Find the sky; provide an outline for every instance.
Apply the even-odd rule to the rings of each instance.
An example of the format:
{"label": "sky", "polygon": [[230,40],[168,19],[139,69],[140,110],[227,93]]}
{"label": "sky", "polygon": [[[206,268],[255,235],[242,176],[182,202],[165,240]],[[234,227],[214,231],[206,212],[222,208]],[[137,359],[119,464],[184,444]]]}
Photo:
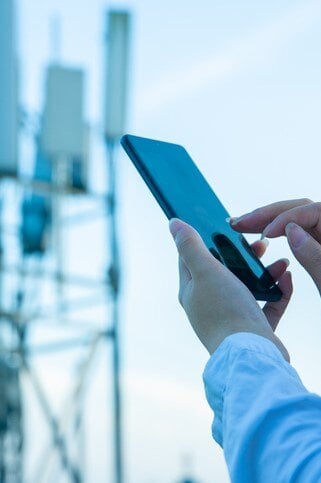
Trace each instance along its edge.
{"label": "sky", "polygon": [[[54,54],[50,39],[50,17],[59,14],[62,27],[62,45],[60,62],[66,65],[81,66],[86,70],[86,115],[94,130],[90,164],[90,180],[94,189],[104,189],[106,175],[102,142],[97,133],[101,128],[102,110],[103,44],[105,11],[111,7],[130,9],[133,15],[128,116],[127,128],[130,133],[183,144],[189,152],[231,214],[235,216],[276,200],[306,197],[320,200],[321,29],[321,1],[256,2],[252,0],[236,1],[136,0],[110,3],[99,0],[18,0],[21,102],[30,113],[40,112],[43,104],[44,69]],[[189,467],[199,483],[227,482],[228,478],[221,450],[211,438],[212,414],[205,400],[201,377],[208,355],[193,333],[177,300],[178,282],[176,251],[168,231],[165,217],[124,153],[118,150],[119,223],[122,267],[122,318],[121,323],[126,483],[175,483],[183,472],[187,454],[191,460]],[[319,296],[309,277],[293,258],[285,240],[272,240],[263,261],[267,264],[280,257],[289,257],[294,280],[294,296],[280,326],[279,335],[289,350],[293,364],[310,390],[321,393],[320,365],[321,361],[321,328]],[[111,461],[108,368],[110,364],[108,349],[102,347],[92,370],[86,405],[87,481],[110,482]],[[70,269],[89,274],[97,272],[108,256],[104,235],[104,225],[98,219],[88,227],[72,228],[65,236],[70,251],[66,263]],[[64,367],[68,358],[47,356],[35,361],[35,366],[42,377],[52,400],[60,407],[64,390],[69,388],[71,375],[65,374]],[[28,470],[32,467],[43,445],[45,426],[35,412],[36,402],[26,383],[26,397],[31,419],[25,423],[30,434],[35,423],[39,429],[28,450]],[[76,317],[102,317],[98,307],[85,312],[80,310]],[[54,330],[44,329],[38,337],[50,339]],[[21,155],[27,158],[30,152],[27,146]]]}

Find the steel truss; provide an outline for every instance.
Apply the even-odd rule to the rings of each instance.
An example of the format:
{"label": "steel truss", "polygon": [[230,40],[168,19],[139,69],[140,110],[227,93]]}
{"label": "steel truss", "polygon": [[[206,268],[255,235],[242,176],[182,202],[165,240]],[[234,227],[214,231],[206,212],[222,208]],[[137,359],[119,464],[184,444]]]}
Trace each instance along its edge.
{"label": "steel truss", "polygon": [[[14,192],[19,202],[26,193],[40,193],[48,199],[55,214],[51,230],[54,234],[53,255],[56,263],[54,269],[45,267],[46,251],[42,256],[32,257],[17,255],[14,264],[5,253],[15,239],[15,245],[19,246],[19,227],[12,225],[6,230],[8,222],[2,212],[1,226],[3,227],[2,254],[0,261],[0,345],[0,483],[33,483],[58,482],[62,474],[69,482],[80,483],[85,482],[84,453],[86,445],[83,437],[84,427],[84,403],[91,365],[101,346],[110,345],[112,352],[110,378],[113,382],[113,400],[111,406],[113,412],[114,430],[110,437],[110,446],[114,446],[114,476],[107,480],[122,483],[121,403],[120,390],[119,325],[119,285],[120,275],[116,215],[116,185],[114,159],[115,143],[106,143],[109,186],[107,196],[68,188],[65,179],[52,184],[24,179],[3,179],[0,183],[3,205],[8,191]],[[110,252],[110,264],[104,272],[106,276],[98,279],[66,273],[64,266],[64,246],[61,234],[67,224],[87,223],[101,216],[107,228],[107,243],[106,252]],[[82,355],[77,361],[78,372],[60,415],[56,414],[33,361],[43,354],[57,354],[82,347]],[[51,436],[51,444],[44,448],[30,475],[26,478],[23,469],[23,449],[29,442],[24,430],[23,392],[22,387],[27,385],[32,390]],[[89,308],[99,303],[104,305],[109,314],[103,327],[87,320],[75,321],[71,315],[74,309]],[[57,341],[34,344],[29,334],[34,326],[65,327],[67,334]],[[63,202],[71,197],[94,202],[96,208],[80,212],[70,218],[63,218]],[[37,287],[44,283],[50,283],[56,294],[49,305],[37,299]],[[80,288],[87,291],[86,295],[70,299],[66,294],[68,288]],[[67,328],[78,328],[78,336],[69,336]],[[70,431],[73,436],[71,445]]]}

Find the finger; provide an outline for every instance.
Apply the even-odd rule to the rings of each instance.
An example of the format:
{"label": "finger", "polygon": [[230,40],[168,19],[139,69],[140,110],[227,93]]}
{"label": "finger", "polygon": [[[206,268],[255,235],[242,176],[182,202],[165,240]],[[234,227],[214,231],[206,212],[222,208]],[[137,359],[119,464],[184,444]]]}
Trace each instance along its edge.
{"label": "finger", "polygon": [[255,242],[251,244],[251,248],[255,255],[259,258],[261,258],[264,254],[266,251],[267,247],[269,243],[268,239],[265,238],[265,239],[255,241]]}
{"label": "finger", "polygon": [[263,311],[273,331],[275,331],[277,326],[287,307],[291,298],[293,290],[291,272],[285,271],[279,280],[278,286],[283,294],[281,299],[277,302],[267,302],[264,307]]}
{"label": "finger", "polygon": [[186,223],[176,218],[170,219],[170,230],[176,244],[180,256],[183,260],[189,271],[193,277],[201,275],[216,263],[220,265],[211,254],[205,245],[202,239],[196,230]]}
{"label": "finger", "polygon": [[287,269],[290,263],[288,259],[284,258],[278,260],[269,266],[268,265],[267,269],[275,282],[279,281],[281,277]]}
{"label": "finger", "polygon": [[311,276],[315,283],[321,295],[321,245],[308,233],[301,227],[293,223],[289,223],[285,228],[288,241],[291,249],[295,257]]}
{"label": "finger", "polygon": [[311,204],[311,200],[305,198],[303,199],[281,201],[264,206],[242,216],[230,219],[230,224],[235,230],[247,233],[261,233],[267,225],[271,223],[278,215],[293,208]]}
{"label": "finger", "polygon": [[319,227],[321,230],[321,202],[317,203],[313,203],[308,205],[293,208],[281,214],[274,219],[263,231],[262,236],[267,236],[273,238],[278,236],[285,235],[285,227],[291,222],[293,222],[305,229],[309,231],[313,229],[317,230]]}

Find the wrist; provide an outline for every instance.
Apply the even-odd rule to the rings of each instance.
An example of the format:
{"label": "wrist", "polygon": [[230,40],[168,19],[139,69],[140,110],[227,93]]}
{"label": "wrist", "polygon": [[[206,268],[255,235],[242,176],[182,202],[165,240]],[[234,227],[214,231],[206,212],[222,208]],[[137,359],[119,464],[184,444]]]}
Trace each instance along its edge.
{"label": "wrist", "polygon": [[215,335],[214,335],[205,342],[207,343],[202,342],[208,351],[211,356],[214,353],[225,339],[233,334],[242,333],[254,334],[265,338],[273,343],[279,350],[286,361],[290,362],[289,354],[285,347],[280,340],[272,331],[264,330],[250,329],[247,327],[242,327],[238,326],[233,328],[225,328],[224,331],[217,331]]}

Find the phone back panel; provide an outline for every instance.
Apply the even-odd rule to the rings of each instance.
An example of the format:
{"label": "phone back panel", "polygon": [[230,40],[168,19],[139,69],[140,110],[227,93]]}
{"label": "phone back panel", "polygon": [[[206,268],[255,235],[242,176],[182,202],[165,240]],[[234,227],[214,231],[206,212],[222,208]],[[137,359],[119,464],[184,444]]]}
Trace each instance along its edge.
{"label": "phone back panel", "polygon": [[185,149],[180,145],[129,135],[125,135],[121,141],[123,146],[152,192],[168,218],[177,217],[193,226],[200,234],[209,250],[247,285],[258,299],[269,299],[276,300],[280,298],[281,293],[260,260],[255,256],[243,235],[234,231],[226,220],[229,214],[220,201]]}

